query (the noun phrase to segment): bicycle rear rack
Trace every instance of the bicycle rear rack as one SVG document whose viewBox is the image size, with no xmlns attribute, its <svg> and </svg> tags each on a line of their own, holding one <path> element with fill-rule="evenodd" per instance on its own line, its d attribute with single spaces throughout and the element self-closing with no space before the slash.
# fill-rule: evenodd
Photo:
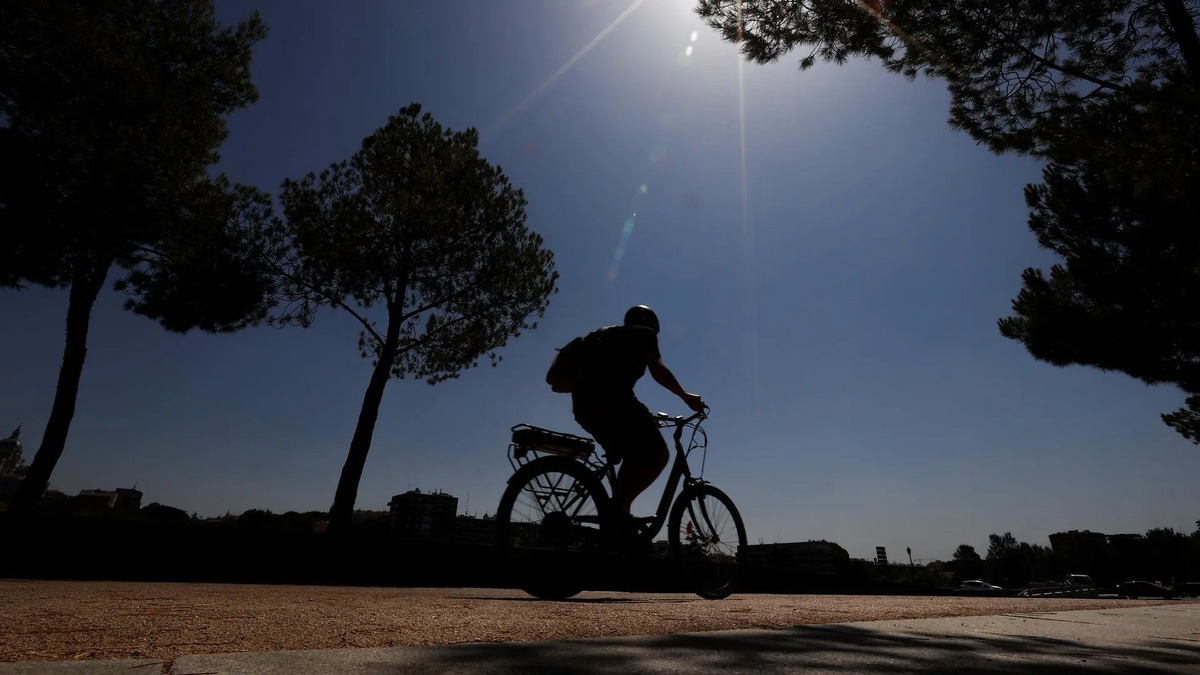
<svg viewBox="0 0 1200 675">
<path fill-rule="evenodd" d="M 540 456 L 545 455 L 563 456 L 577 460 L 595 470 L 602 470 L 606 464 L 598 455 L 595 441 L 589 438 L 550 430 L 527 424 L 519 424 L 511 428 L 512 436 L 509 448 L 509 459 L 514 471 Z"/>
</svg>

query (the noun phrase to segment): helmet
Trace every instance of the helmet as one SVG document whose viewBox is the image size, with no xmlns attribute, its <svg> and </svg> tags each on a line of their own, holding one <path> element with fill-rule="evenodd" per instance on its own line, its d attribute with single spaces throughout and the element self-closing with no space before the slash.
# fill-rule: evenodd
<svg viewBox="0 0 1200 675">
<path fill-rule="evenodd" d="M 652 329 L 655 334 L 659 334 L 660 326 L 658 318 L 654 311 L 644 305 L 639 305 L 630 308 L 625 314 L 623 322 L 625 326 L 643 326 Z"/>
</svg>

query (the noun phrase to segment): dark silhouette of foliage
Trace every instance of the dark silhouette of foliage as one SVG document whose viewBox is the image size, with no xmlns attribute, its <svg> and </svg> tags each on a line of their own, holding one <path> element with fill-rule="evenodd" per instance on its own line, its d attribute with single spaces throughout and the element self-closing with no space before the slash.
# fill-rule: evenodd
<svg viewBox="0 0 1200 675">
<path fill-rule="evenodd" d="M 268 196 L 206 174 L 227 131 L 224 116 L 256 100 L 257 94 L 248 74 L 252 45 L 267 34 L 257 13 L 233 27 L 219 26 L 210 0 L 115 0 L 107 2 L 0 2 L 0 285 L 21 288 L 29 284 L 69 289 L 63 362 L 44 437 L 11 508 L 18 513 L 30 513 L 44 490 L 66 442 L 84 362 L 91 311 L 98 294 L 116 269 L 115 286 L 130 295 L 126 308 L 159 321 L 167 330 L 233 331 L 265 318 L 272 299 L 271 273 L 261 254 L 272 242 Z"/>
<path fill-rule="evenodd" d="M 986 569 L 989 576 L 995 581 L 1006 587 L 1022 587 L 1033 581 L 1045 581 L 1060 580 L 1066 576 L 1061 564 L 1050 547 L 1018 541 L 1009 531 L 1001 535 L 993 534 L 989 535 L 989 545 L 986 557 Z"/>
<path fill-rule="evenodd" d="M 1159 582 L 1172 584 L 1187 577 L 1189 552 L 1189 541 L 1186 535 L 1171 528 L 1152 528 L 1145 533 L 1146 545 L 1146 578 Z"/>
<path fill-rule="evenodd" d="M 1200 83 L 1200 44 L 1195 31 L 1197 4 L 1192 0 L 1010 0 L 983 3 L 960 0 L 886 0 L 870 3 L 853 0 L 699 0 L 696 11 L 728 41 L 740 43 L 740 51 L 755 62 L 771 62 L 797 48 L 807 50 L 799 61 L 803 70 L 821 60 L 840 64 L 853 57 L 877 58 L 887 69 L 911 78 L 920 74 L 945 80 L 952 96 L 950 123 L 997 151 L 1017 150 L 1051 158 L 1079 118 L 1129 95 L 1145 102 L 1156 97 L 1161 87 Z"/>
<path fill-rule="evenodd" d="M 1019 543 L 1009 531 L 1003 535 L 989 534 L 989 545 L 986 557 L 987 561 L 992 562 L 1004 559 L 1014 554 L 1019 548 Z"/>
<path fill-rule="evenodd" d="M 1200 519 L 1195 522 L 1196 528 L 1191 535 L 1188 536 L 1188 547 L 1187 578 L 1193 581 L 1200 581 Z"/>
<path fill-rule="evenodd" d="M 290 511 L 280 514 L 276 514 L 269 510 L 257 509 L 250 509 L 235 518 L 232 524 L 235 528 L 260 531 L 304 533 L 311 533 L 317 523 L 326 519 L 328 515 L 322 512 L 302 512 Z"/>
<path fill-rule="evenodd" d="M 1200 135 L 1200 2 L 1191 0 L 1007 0 L 980 3 L 963 0 L 699 0 L 697 12 L 754 61 L 769 62 L 801 47 L 801 68 L 812 67 L 818 59 L 838 63 L 853 57 L 876 58 L 889 70 L 911 77 L 923 75 L 944 79 L 951 94 L 950 123 L 997 152 L 1018 151 L 1048 160 L 1043 184 L 1027 188 L 1026 197 L 1032 211 L 1029 224 L 1041 244 L 1064 257 L 1048 274 L 1028 268 L 1013 307 L 1015 316 L 999 320 L 1002 335 L 1023 342 L 1033 357 L 1061 366 L 1076 364 L 1123 372 L 1146 382 L 1176 384 L 1186 395 L 1186 407 L 1162 418 L 1186 438 L 1200 444 L 1200 251 L 1196 238 L 1200 227 Z"/>
<path fill-rule="evenodd" d="M 980 555 L 975 551 L 974 547 L 966 544 L 961 544 L 956 549 L 953 555 L 953 559 L 957 561 L 972 562 L 982 561 Z"/>
<path fill-rule="evenodd" d="M 184 510 L 155 502 L 143 506 L 139 509 L 138 514 L 142 519 L 158 522 L 183 522 L 195 519 Z"/>
<path fill-rule="evenodd" d="M 973 547 L 967 544 L 961 544 L 955 550 L 951 567 L 958 580 L 973 579 L 980 577 L 984 570 L 983 560 Z"/>
<path fill-rule="evenodd" d="M 1071 171 L 1054 164 L 1045 170 L 1043 185 L 1027 187 L 1026 198 L 1033 211 L 1029 223 L 1042 245 L 1062 255 L 1065 263 L 1053 266 L 1048 275 L 1034 268 L 1023 272 L 1023 287 L 1012 305 L 1017 315 L 998 322 L 1004 336 L 1022 341 L 1035 357 L 1059 366 L 1080 364 L 1124 372 L 1149 384 L 1172 383 L 1187 393 L 1187 407 L 1162 418 L 1192 442 L 1200 441 L 1200 225 L 1187 198 L 1137 196 L 1136 175 L 1104 174 L 1093 168 Z"/>
<path fill-rule="evenodd" d="M 240 514 L 236 519 L 235 524 L 238 528 L 260 530 L 271 529 L 278 521 L 280 517 L 269 510 L 259 509 L 250 509 Z"/>
<path fill-rule="evenodd" d="M 364 139 L 361 149 L 349 159 L 299 181 L 285 180 L 280 196 L 294 253 L 282 264 L 293 301 L 276 321 L 309 324 L 318 306 L 334 307 L 350 314 L 361 326 L 358 345 L 363 357 L 373 359 L 374 367 L 330 513 L 330 532 L 348 528 L 386 382 L 392 377 L 413 376 L 433 384 L 457 375 L 486 355 L 494 366 L 501 358 L 495 353 L 508 339 L 536 326 L 529 317 L 542 314 L 557 282 L 552 253 L 542 248 L 542 238 L 525 227 L 524 194 L 512 187 L 502 172 L 479 156 L 477 131 L 447 131 L 415 103 L 390 117 L 386 125 Z"/>
</svg>

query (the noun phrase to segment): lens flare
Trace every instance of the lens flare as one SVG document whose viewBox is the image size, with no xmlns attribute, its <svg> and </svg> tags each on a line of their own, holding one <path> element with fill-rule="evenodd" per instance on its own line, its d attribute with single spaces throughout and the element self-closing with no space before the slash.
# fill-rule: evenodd
<svg viewBox="0 0 1200 675">
<path fill-rule="evenodd" d="M 615 281 L 620 264 L 623 258 L 629 241 L 632 235 L 635 225 L 636 213 L 632 213 L 625 221 L 614 255 L 614 261 L 608 275 L 608 280 L 610 283 Z"/>
<path fill-rule="evenodd" d="M 631 14 L 639 8 L 647 0 L 635 0 L 632 4 L 623 11 L 619 15 L 545 80 L 536 87 L 517 104 L 500 118 L 483 136 L 491 135 L 503 128 L 522 112 L 559 78 L 569 70 L 592 49 Z"/>
<path fill-rule="evenodd" d="M 607 277 L 609 283 L 613 283 L 617 278 L 623 260 L 632 240 L 632 236 L 637 224 L 637 212 L 632 210 L 649 193 L 649 181 L 633 183 L 634 194 L 631 214 L 624 220 L 613 255 L 613 259 Z M 676 116 L 669 111 L 663 110 L 656 116 L 659 137 L 648 147 L 647 164 L 643 169 L 643 177 L 648 174 L 653 177 L 654 172 L 660 170 L 667 165 L 668 154 L 664 137 L 670 135 L 677 125 Z M 694 43 L 698 40 L 699 32 L 695 30 L 690 32 L 683 56 L 677 60 L 682 67 L 688 64 L 686 58 L 694 53 Z M 685 197 L 685 205 L 688 203 Z"/>
<path fill-rule="evenodd" d="M 739 147 L 740 151 L 741 225 L 743 244 L 743 276 L 745 287 L 745 310 L 748 316 L 750 355 L 749 371 L 755 401 L 760 397 L 760 365 L 758 325 L 757 321 L 758 307 L 754 259 L 754 239 L 750 221 L 748 191 L 748 170 L 746 142 L 744 59 L 738 52 L 737 76 Z M 738 0 L 738 45 L 742 43 L 742 1 Z"/>
</svg>

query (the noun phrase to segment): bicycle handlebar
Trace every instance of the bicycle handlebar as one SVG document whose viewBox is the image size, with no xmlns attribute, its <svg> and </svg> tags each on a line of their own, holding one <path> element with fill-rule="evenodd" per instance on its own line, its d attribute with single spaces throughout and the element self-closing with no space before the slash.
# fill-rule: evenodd
<svg viewBox="0 0 1200 675">
<path fill-rule="evenodd" d="M 711 409 L 708 405 L 704 405 L 703 409 L 686 417 L 682 415 L 672 416 L 664 412 L 659 412 L 654 415 L 655 419 L 659 422 L 661 427 L 665 427 L 673 425 L 680 429 L 689 422 L 706 419 Z"/>
</svg>

